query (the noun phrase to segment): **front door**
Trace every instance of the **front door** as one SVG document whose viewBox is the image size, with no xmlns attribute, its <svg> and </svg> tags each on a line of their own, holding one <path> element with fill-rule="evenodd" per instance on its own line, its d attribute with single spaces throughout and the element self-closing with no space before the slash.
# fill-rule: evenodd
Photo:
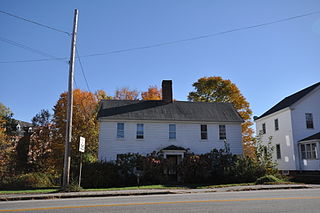
<svg viewBox="0 0 320 213">
<path fill-rule="evenodd" d="M 168 163 L 168 171 L 169 181 L 172 182 L 176 182 L 177 180 L 177 172 L 178 156 L 176 155 L 167 155 Z"/>
</svg>

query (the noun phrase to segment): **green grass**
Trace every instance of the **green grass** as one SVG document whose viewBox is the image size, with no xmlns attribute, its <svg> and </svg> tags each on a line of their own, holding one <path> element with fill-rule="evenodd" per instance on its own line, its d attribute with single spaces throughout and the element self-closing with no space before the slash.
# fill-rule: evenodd
<svg viewBox="0 0 320 213">
<path fill-rule="evenodd" d="M 136 186 L 126 187 L 106 188 L 96 188 L 86 189 L 82 190 L 87 192 L 92 191 L 109 191 L 128 190 L 149 189 L 201 189 L 210 189 L 227 187 L 238 186 L 248 186 L 255 185 L 255 183 L 239 183 L 237 184 L 230 184 L 210 185 L 197 184 L 187 185 L 154 185 Z M 54 193 L 58 192 L 60 188 L 52 188 L 48 189 L 41 189 L 21 190 L 6 190 L 0 191 L 0 195 L 3 194 L 25 194 L 46 193 Z M 291 182 L 284 182 L 287 183 L 293 183 Z"/>
<path fill-rule="evenodd" d="M 0 194 L 26 194 L 43 193 L 52 193 L 57 192 L 57 188 L 53 189 L 38 189 L 22 190 L 0 190 Z"/>
</svg>

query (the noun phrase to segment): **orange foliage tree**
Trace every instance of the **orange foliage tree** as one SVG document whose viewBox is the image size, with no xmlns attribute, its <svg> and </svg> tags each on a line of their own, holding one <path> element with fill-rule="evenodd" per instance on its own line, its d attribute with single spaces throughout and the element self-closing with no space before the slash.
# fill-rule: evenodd
<svg viewBox="0 0 320 213">
<path fill-rule="evenodd" d="M 124 88 L 118 89 L 116 90 L 115 93 L 114 99 L 117 100 L 137 100 L 139 94 L 137 90 L 131 90 L 127 87 L 122 87 Z"/>
<path fill-rule="evenodd" d="M 141 96 L 143 100 L 161 100 L 162 98 L 162 94 L 161 89 L 159 90 L 157 86 L 149 86 L 148 91 L 144 92 L 141 93 Z"/>
<path fill-rule="evenodd" d="M 243 144 L 244 152 L 247 156 L 253 157 L 255 152 L 252 139 L 253 131 L 251 127 L 253 123 L 251 122 L 252 111 L 248 102 L 245 98 L 241 93 L 237 86 L 229 80 L 225 80 L 220 77 L 212 76 L 214 77 L 205 77 L 198 79 L 198 81 L 193 84 L 195 91 L 189 93 L 188 100 L 192 101 L 213 102 L 227 102 L 232 103 L 238 112 L 245 121 L 242 125 L 242 140 Z"/>
<path fill-rule="evenodd" d="M 73 93 L 73 103 L 72 136 L 72 149 L 71 154 L 72 160 L 72 164 L 77 164 L 78 162 L 79 153 L 78 149 L 80 136 L 86 138 L 85 160 L 93 160 L 97 158 L 98 140 L 98 123 L 96 118 L 98 101 L 97 100 L 97 96 L 90 92 L 81 91 L 80 89 L 76 89 Z M 54 113 L 53 120 L 55 124 L 56 130 L 54 136 L 53 153 L 55 157 L 56 162 L 55 163 L 58 171 L 62 171 L 64 152 L 64 145 L 66 132 L 67 98 L 67 91 L 61 94 L 59 99 L 54 107 Z"/>
</svg>

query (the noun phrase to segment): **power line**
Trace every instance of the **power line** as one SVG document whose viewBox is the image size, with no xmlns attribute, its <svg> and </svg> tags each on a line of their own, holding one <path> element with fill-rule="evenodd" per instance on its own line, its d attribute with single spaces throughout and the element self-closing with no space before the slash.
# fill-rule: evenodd
<svg viewBox="0 0 320 213">
<path fill-rule="evenodd" d="M 11 45 L 18 47 L 31 52 L 47 57 L 51 58 L 51 60 L 63 60 L 62 58 L 58 58 L 48 53 L 36 49 L 25 45 L 9 39 L 2 37 L 0 37 L 0 41 L 4 42 Z M 2 63 L 1 61 L 0 63 Z"/>
<path fill-rule="evenodd" d="M 81 57 L 88 57 L 99 56 L 115 54 L 119 53 L 128 52 L 139 50 L 148 49 L 158 47 L 171 45 L 179 43 L 188 42 L 190 41 L 203 39 L 222 35 L 235 32 L 240 31 L 256 28 L 260 28 L 261 27 L 279 23 L 284 22 L 290 21 L 296 19 L 317 14 L 319 15 L 320 11 L 314 11 L 316 12 L 312 12 L 300 15 L 290 17 L 276 20 L 275 21 L 267 22 L 259 24 L 243 27 L 233 29 L 219 32 L 215 33 L 197 36 L 184 39 L 177 40 L 159 43 L 151 45 L 136 47 L 118 50 L 111 51 L 104 53 L 100 53 L 84 55 Z"/>
<path fill-rule="evenodd" d="M 292 20 L 301 18 L 317 14 L 320 14 L 320 11 L 316 11 L 312 12 L 299 15 L 285 18 L 259 24 L 243 27 L 235 28 L 230 30 L 222 31 L 215 33 L 202 35 L 194 37 L 192 37 L 184 39 L 176 40 L 149 45 L 136 47 L 117 50 L 113 50 L 108 52 L 103 53 L 99 53 L 89 54 L 81 56 L 82 58 L 85 57 L 89 57 L 102 56 L 116 54 L 127 52 L 137 51 L 138 50 L 149 49 L 163 46 L 167 46 L 176 44 L 186 42 L 203 39 L 211 37 L 221 36 L 222 35 L 240 31 L 249 30 L 249 29 L 258 28 L 283 22 L 291 21 Z M 11 61 L 0 61 L 0 63 L 12 63 L 33 62 L 39 61 L 54 60 L 52 59 L 37 59 L 33 60 L 29 60 Z M 64 59 L 68 59 L 66 58 L 59 58 L 59 60 Z"/>
<path fill-rule="evenodd" d="M 70 33 L 63 30 L 58 29 L 44 24 L 39 23 L 35 21 L 21 17 L 7 12 L 0 10 L 0 13 L 2 13 L 12 17 L 14 17 L 21 20 L 32 23 L 39 26 L 53 30 L 59 32 L 66 34 L 70 36 L 71 35 Z"/>
<path fill-rule="evenodd" d="M 83 66 L 81 61 L 79 51 L 78 53 L 78 49 L 76 46 L 76 52 L 77 58 L 79 62 L 81 68 L 82 74 L 85 80 L 88 91 L 91 92 L 87 79 L 85 74 Z"/>
</svg>

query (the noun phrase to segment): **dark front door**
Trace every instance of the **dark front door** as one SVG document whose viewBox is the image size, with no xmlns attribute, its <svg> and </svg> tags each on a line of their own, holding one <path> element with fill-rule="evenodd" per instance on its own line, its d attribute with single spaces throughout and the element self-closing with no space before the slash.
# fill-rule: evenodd
<svg viewBox="0 0 320 213">
<path fill-rule="evenodd" d="M 177 172 L 178 156 L 176 155 L 167 155 L 168 163 L 168 171 L 169 181 L 172 182 L 176 182 L 177 180 Z"/>
</svg>

